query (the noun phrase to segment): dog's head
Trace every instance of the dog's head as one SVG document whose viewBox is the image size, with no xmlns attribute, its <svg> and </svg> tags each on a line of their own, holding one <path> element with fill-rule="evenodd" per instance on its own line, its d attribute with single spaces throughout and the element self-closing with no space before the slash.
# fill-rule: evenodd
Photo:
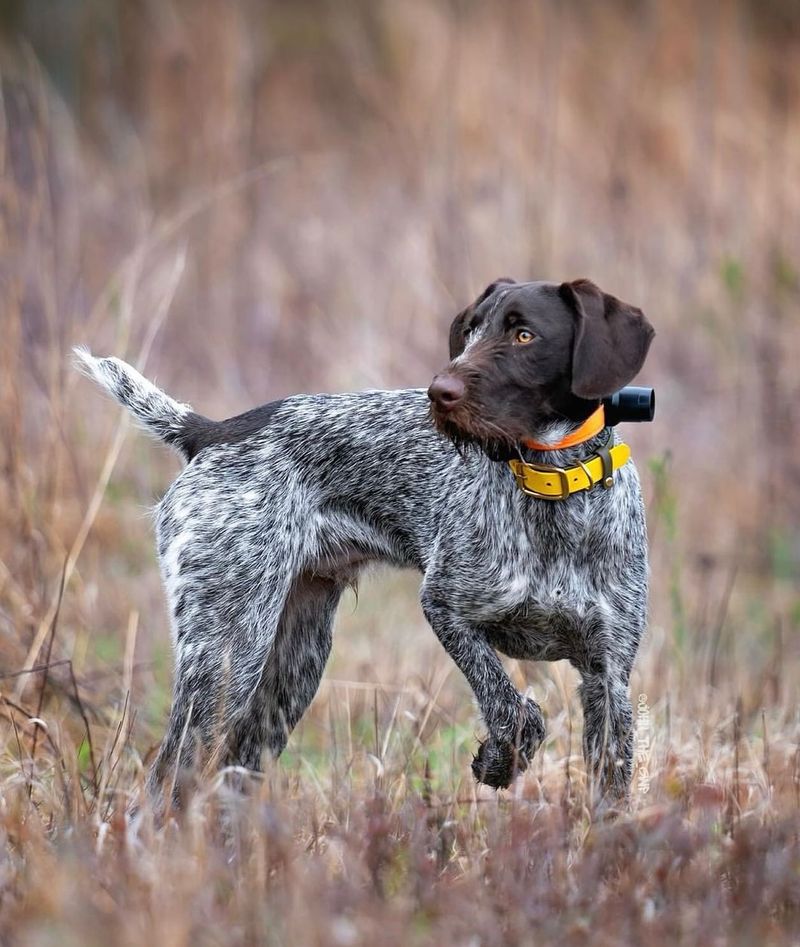
<svg viewBox="0 0 800 947">
<path fill-rule="evenodd" d="M 518 283 L 510 279 L 500 279 L 488 286 L 478 299 L 455 317 L 450 330 L 450 365 L 434 378 L 428 392 L 433 420 L 439 430 L 458 445 L 478 445 L 492 455 L 514 450 L 521 441 L 547 429 L 557 422 L 581 422 L 595 410 L 600 400 L 628 384 L 641 369 L 655 331 L 641 311 L 600 290 L 594 283 L 585 279 L 560 284 L 544 282 Z"/>
</svg>

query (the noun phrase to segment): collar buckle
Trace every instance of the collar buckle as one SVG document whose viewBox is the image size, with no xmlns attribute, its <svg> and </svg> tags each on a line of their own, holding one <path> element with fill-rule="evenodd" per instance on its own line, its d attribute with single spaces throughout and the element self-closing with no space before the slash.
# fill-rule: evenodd
<svg viewBox="0 0 800 947">
<path fill-rule="evenodd" d="M 524 461 L 520 461 L 512 467 L 517 486 L 523 493 L 534 498 L 552 501 L 558 501 L 566 499 L 570 496 L 569 478 L 567 472 L 564 468 L 548 465 L 535 464 Z M 543 493 L 527 485 L 525 479 L 525 468 L 530 470 L 557 475 L 559 479 L 560 493 L 556 494 Z"/>
</svg>

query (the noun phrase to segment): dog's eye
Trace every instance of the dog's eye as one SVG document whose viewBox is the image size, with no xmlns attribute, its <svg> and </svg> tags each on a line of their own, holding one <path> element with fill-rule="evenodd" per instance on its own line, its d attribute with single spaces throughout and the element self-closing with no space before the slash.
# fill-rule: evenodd
<svg viewBox="0 0 800 947">
<path fill-rule="evenodd" d="M 518 344 L 525 345 L 531 343 L 534 339 L 533 333 L 526 329 L 522 328 L 517 330 L 515 334 L 515 342 Z"/>
</svg>

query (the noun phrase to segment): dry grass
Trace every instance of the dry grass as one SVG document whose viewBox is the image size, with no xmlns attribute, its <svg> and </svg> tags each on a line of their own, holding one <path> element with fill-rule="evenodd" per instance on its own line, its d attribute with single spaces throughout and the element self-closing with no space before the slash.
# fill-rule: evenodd
<svg viewBox="0 0 800 947">
<path fill-rule="evenodd" d="M 798 680 L 800 537 L 800 331 L 800 100 L 798 20 L 787 3 L 502 3 L 360 2 L 289 4 L 111 1 L 77 18 L 70 3 L 12 5 L 0 15 L 0 209 L 0 940 L 1 944 L 225 944 L 796 943 L 800 938 Z M 632 685 L 642 741 L 630 809 L 611 821 L 594 820 L 580 752 L 580 716 L 569 666 L 508 664 L 543 705 L 550 734 L 536 764 L 510 793 L 477 790 L 468 774 L 477 726 L 470 695 L 418 613 L 415 576 L 378 573 L 342 608 L 326 680 L 283 759 L 239 797 L 221 780 L 206 780 L 181 817 L 156 831 L 145 808 L 132 827 L 122 813 L 137 797 L 169 703 L 169 650 L 147 510 L 177 469 L 175 458 L 127 429 L 118 412 L 69 369 L 67 351 L 76 341 L 138 360 L 172 393 L 216 417 L 290 391 L 423 384 L 444 358 L 447 319 L 492 277 L 587 275 L 645 309 L 660 332 L 644 380 L 659 387 L 659 423 L 627 433 L 646 483 L 653 564 L 652 621 Z"/>
</svg>

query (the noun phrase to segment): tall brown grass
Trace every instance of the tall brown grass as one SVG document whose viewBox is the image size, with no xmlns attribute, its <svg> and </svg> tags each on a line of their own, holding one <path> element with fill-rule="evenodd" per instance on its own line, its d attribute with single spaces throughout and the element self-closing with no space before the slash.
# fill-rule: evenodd
<svg viewBox="0 0 800 947">
<path fill-rule="evenodd" d="M 115 0 L 106 4 L 14 3 L 1 11 L 0 229 L 0 944 L 412 943 L 795 943 L 800 935 L 798 689 L 800 483 L 798 302 L 800 298 L 800 22 L 790 3 L 576 3 L 363 2 L 277 4 Z M 653 563 L 651 625 L 631 686 L 642 738 L 630 809 L 611 822 L 595 820 L 580 754 L 580 716 L 569 666 L 509 664 L 513 677 L 543 704 L 550 734 L 535 766 L 508 794 L 477 790 L 468 773 L 478 725 L 469 694 L 418 613 L 415 576 L 378 574 L 341 610 L 331 668 L 284 758 L 238 798 L 223 780 L 209 779 L 181 816 L 156 830 L 145 807 L 135 825 L 124 818 L 163 726 L 171 681 L 165 615 L 153 554 L 148 509 L 179 467 L 171 456 L 139 435 L 68 367 L 72 343 L 132 358 L 175 395 L 216 417 L 292 391 L 424 384 L 443 360 L 450 316 L 497 275 L 526 278 L 587 277 L 645 309 L 659 333 L 642 380 L 658 387 L 658 423 L 626 430 L 646 486 Z"/>
</svg>

